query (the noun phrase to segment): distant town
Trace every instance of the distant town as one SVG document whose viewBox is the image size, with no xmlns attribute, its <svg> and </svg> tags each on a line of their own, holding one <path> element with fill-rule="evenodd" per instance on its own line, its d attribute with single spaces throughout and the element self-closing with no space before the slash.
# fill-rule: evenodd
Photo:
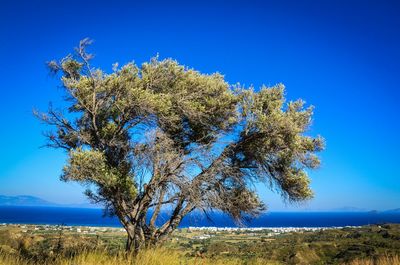
<svg viewBox="0 0 400 265">
<path fill-rule="evenodd" d="M 178 229 L 181 231 L 183 230 L 188 233 L 197 232 L 192 238 L 193 239 L 198 239 L 202 240 L 212 237 L 209 233 L 223 232 L 228 233 L 234 233 L 234 232 L 243 234 L 254 235 L 254 233 L 262 233 L 264 236 L 271 237 L 282 234 L 289 233 L 296 233 L 311 232 L 335 229 L 350 228 L 360 228 L 360 226 L 330 227 L 195 227 L 189 226 L 191 227 Z M 124 228 L 108 227 L 84 226 L 54 225 L 24 224 L 15 224 L 1 223 L 0 226 L 13 227 L 18 228 L 22 233 L 35 232 L 54 232 L 61 231 L 86 235 L 94 235 L 112 233 L 124 234 L 125 232 Z"/>
</svg>

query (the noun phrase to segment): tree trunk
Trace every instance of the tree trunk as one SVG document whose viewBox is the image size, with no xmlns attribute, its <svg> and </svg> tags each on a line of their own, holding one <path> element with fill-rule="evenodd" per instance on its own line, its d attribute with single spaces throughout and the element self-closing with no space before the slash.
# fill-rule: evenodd
<svg viewBox="0 0 400 265">
<path fill-rule="evenodd" d="M 134 241 L 130 234 L 128 233 L 126 242 L 126 246 L 125 248 L 126 252 L 131 252 L 133 249 L 133 243 Z"/>
<path fill-rule="evenodd" d="M 145 242 L 138 237 L 139 236 L 132 236 L 128 234 L 126 242 L 126 247 L 125 249 L 127 253 L 132 253 L 136 254 L 145 246 Z"/>
<path fill-rule="evenodd" d="M 146 246 L 146 240 L 143 236 L 141 232 L 141 228 L 135 228 L 137 229 L 129 230 L 131 229 L 126 229 L 127 233 L 126 246 L 125 248 L 126 252 L 130 253 L 134 253 L 137 254 L 142 248 Z"/>
<path fill-rule="evenodd" d="M 135 221 L 131 220 L 124 219 L 122 214 L 118 215 L 127 233 L 126 248 L 126 253 L 133 253 L 137 254 L 141 249 L 158 245 L 164 243 L 171 234 L 178 226 L 184 216 L 188 213 L 194 209 L 194 207 L 190 205 L 187 205 L 183 208 L 184 199 L 181 199 L 176 207 L 169 220 L 167 221 L 159 228 L 155 227 L 153 222 L 149 222 L 151 223 L 147 225 L 145 219 L 147 210 L 143 212 Z"/>
</svg>

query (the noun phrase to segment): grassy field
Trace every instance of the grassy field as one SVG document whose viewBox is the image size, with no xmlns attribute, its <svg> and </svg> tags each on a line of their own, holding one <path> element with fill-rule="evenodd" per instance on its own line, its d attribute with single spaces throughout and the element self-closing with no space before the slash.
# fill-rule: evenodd
<svg viewBox="0 0 400 265">
<path fill-rule="evenodd" d="M 123 251 L 125 236 L 124 232 L 119 229 L 105 228 L 25 226 L 0 226 L 0 265 L 12 265 L 17 264 L 28 265 L 33 264 L 64 265 L 125 264 L 146 265 L 155 264 L 172 265 L 197 264 L 195 265 L 242 264 L 344 264 L 358 265 L 362 264 L 391 265 L 400 264 L 400 225 L 365 226 L 360 228 L 348 228 L 313 231 L 302 231 L 283 233 L 272 233 L 268 230 L 258 231 L 200 231 L 184 229 L 175 232 L 170 241 L 160 248 L 144 250 L 136 257 L 126 255 Z"/>
</svg>

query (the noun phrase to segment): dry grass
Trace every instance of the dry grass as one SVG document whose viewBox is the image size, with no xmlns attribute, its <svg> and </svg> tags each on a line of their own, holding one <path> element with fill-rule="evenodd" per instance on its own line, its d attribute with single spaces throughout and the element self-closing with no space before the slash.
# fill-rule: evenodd
<svg viewBox="0 0 400 265">
<path fill-rule="evenodd" d="M 181 259 L 177 253 L 163 249 L 151 249 L 144 251 L 140 252 L 136 257 L 128 255 L 120 254 L 122 255 L 106 255 L 100 252 L 92 252 L 84 253 L 72 259 L 67 260 L 63 259 L 57 265 L 110 265 L 126 264 L 137 265 L 160 265 L 165 264 L 176 265 L 180 265 L 179 260 Z"/>
<path fill-rule="evenodd" d="M 351 261 L 353 262 L 348 263 L 348 265 L 400 265 L 400 257 L 398 256 L 384 256 L 377 259 L 358 259 Z"/>
<path fill-rule="evenodd" d="M 17 256 L 6 255 L 2 253 L 0 253 L 0 265 L 30 265 L 27 261 L 23 260 Z"/>
<path fill-rule="evenodd" d="M 214 259 L 200 258 L 188 258 L 181 255 L 176 251 L 160 248 L 158 249 L 151 249 L 140 252 L 136 257 L 122 254 L 120 255 L 108 255 L 101 252 L 85 252 L 75 257 L 69 259 L 63 258 L 55 258 L 54 261 L 46 263 L 47 264 L 39 263 L 42 265 L 125 265 L 123 264 L 130 265 L 240 265 L 244 264 L 265 265 L 279 265 L 279 263 L 269 262 L 262 259 L 255 259 L 245 262 L 237 258 L 218 258 Z M 22 259 L 16 255 L 8 255 L 0 253 L 0 265 L 32 265 L 37 264 L 31 261 Z"/>
<path fill-rule="evenodd" d="M 240 265 L 244 264 L 261 265 L 278 265 L 281 263 L 271 262 L 261 259 L 255 259 L 244 261 L 238 258 L 222 258 L 222 257 L 213 259 L 207 258 L 188 258 L 183 256 L 179 252 L 162 248 L 151 249 L 140 252 L 136 257 L 122 254 L 118 255 L 109 255 L 102 252 L 92 252 L 86 251 L 75 257 L 69 259 L 65 258 L 55 258 L 54 261 L 46 263 L 47 264 L 39 263 L 42 265 L 125 265 L 123 264 L 130 265 Z M 377 259 L 356 259 L 345 265 L 400 265 L 400 256 L 384 256 Z M 0 265 L 34 265 L 38 263 L 22 259 L 19 255 L 15 254 L 14 255 L 6 254 L 0 252 Z"/>
</svg>

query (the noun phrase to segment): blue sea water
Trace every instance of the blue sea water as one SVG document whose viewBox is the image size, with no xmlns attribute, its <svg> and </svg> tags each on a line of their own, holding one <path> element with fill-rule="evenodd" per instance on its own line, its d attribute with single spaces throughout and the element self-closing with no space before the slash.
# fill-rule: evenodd
<svg viewBox="0 0 400 265">
<path fill-rule="evenodd" d="M 323 227 L 346 226 L 356 226 L 372 224 L 393 223 L 400 223 L 400 212 L 270 212 L 245 224 L 249 227 Z M 82 226 L 97 226 L 120 227 L 120 224 L 117 218 L 103 217 L 102 209 L 82 208 L 39 207 L 26 207 L 0 206 L 0 223 L 27 224 L 38 224 Z M 183 219 L 179 227 L 198 226 L 235 227 L 235 223 L 228 217 L 219 213 L 211 213 L 211 221 L 203 215 L 198 213 L 193 213 Z M 167 215 L 161 215 L 158 222 L 160 224 L 167 219 Z"/>
</svg>

